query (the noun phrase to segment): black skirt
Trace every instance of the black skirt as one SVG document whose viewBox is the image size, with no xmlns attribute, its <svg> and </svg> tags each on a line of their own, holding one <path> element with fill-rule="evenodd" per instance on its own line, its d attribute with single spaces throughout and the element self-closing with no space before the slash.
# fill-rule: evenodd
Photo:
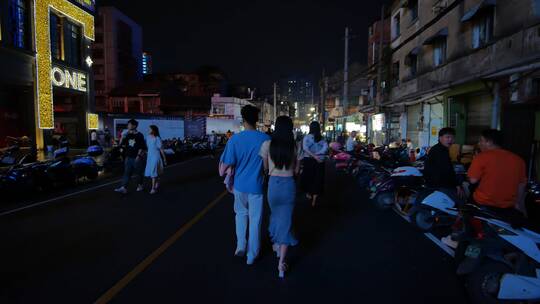
<svg viewBox="0 0 540 304">
<path fill-rule="evenodd" d="M 303 191 L 309 194 L 315 195 L 319 195 L 323 194 L 324 190 L 325 163 L 318 163 L 314 158 L 307 157 L 303 159 L 303 169 L 301 177 L 301 187 Z"/>
</svg>

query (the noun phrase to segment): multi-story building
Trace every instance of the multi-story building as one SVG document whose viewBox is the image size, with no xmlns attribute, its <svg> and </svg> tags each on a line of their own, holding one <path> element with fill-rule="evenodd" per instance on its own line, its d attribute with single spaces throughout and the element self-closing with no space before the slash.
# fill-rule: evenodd
<svg viewBox="0 0 540 304">
<path fill-rule="evenodd" d="M 88 144 L 88 129 L 96 127 L 96 115 L 94 115 L 92 79 L 90 68 L 92 61 L 88 50 L 94 37 L 94 10 L 93 1 L 46 0 L 40 1 L 20 0 L 0 1 L 0 79 L 0 137 L 25 135 L 32 137 L 37 147 L 41 149 L 52 143 L 53 135 L 65 135 L 74 146 Z"/>
<path fill-rule="evenodd" d="M 360 131 L 365 134 L 366 125 L 364 119 L 364 114 L 359 111 L 367 104 L 369 91 L 369 83 L 366 77 L 366 67 L 358 63 L 353 63 L 349 65 L 348 98 L 347 106 L 343 106 L 343 85 L 344 81 L 343 74 L 343 70 L 339 70 L 330 76 L 325 81 L 325 109 L 329 114 L 324 116 L 329 120 L 327 124 L 325 121 L 325 128 L 329 135 L 331 137 L 342 132 Z"/>
<path fill-rule="evenodd" d="M 391 63 L 388 95 L 382 99 L 380 112 L 386 114 L 386 118 L 400 116 L 400 121 L 398 130 L 385 123 L 387 140 L 410 139 L 416 146 L 427 146 L 436 143 L 438 130 L 445 125 L 457 129 L 457 141 L 461 144 L 475 144 L 482 130 L 488 128 L 502 129 L 508 147 L 526 158 L 530 158 L 530 149 L 536 137 L 534 125 L 539 111 L 540 47 L 540 8 L 535 0 L 509 0 L 505 1 L 485 0 L 415 0 L 401 1 L 395 0 L 391 8 L 391 54 L 385 60 Z"/>
<path fill-rule="evenodd" d="M 294 118 L 296 125 L 306 124 L 312 119 L 308 117 L 309 113 L 309 109 L 314 106 L 314 90 L 313 83 L 310 79 L 303 77 L 289 77 L 281 80 L 278 85 L 279 87 L 280 105 L 282 101 L 289 109 L 289 115 Z"/>
<path fill-rule="evenodd" d="M 142 81 L 143 69 L 142 31 L 140 26 L 130 18 L 114 7 L 107 6 L 103 7 L 99 7 L 96 19 L 96 40 L 92 47 L 93 58 L 94 62 L 94 79 L 97 111 L 106 112 L 112 107 L 108 102 L 109 93 L 115 88 L 135 83 Z"/>
<path fill-rule="evenodd" d="M 389 73 L 389 66 L 388 61 L 390 48 L 390 36 L 391 32 L 390 27 L 390 19 L 387 14 L 383 14 L 383 19 L 375 21 L 368 29 L 368 53 L 367 64 L 368 66 L 366 76 L 369 88 L 369 92 L 366 102 L 360 106 L 360 110 L 364 115 L 364 121 L 366 125 L 366 135 L 372 143 L 381 144 L 385 142 L 385 131 L 383 131 L 384 121 L 385 115 L 379 112 L 378 104 L 384 99 L 387 93 Z"/>
</svg>

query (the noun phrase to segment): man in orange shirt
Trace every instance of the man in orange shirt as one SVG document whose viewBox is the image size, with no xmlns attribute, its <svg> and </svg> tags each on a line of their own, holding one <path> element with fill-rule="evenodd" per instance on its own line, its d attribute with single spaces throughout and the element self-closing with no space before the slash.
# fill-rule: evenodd
<svg viewBox="0 0 540 304">
<path fill-rule="evenodd" d="M 483 131 L 479 143 L 481 153 L 474 158 L 469 169 L 468 174 L 469 179 L 472 184 L 479 184 L 473 195 L 473 199 L 477 204 L 489 207 L 495 210 L 505 213 L 517 209 L 525 213 L 524 202 L 523 198 L 527 181 L 526 174 L 526 166 L 523 160 L 515 154 L 501 148 L 502 136 L 501 131 L 491 129 Z"/>
</svg>

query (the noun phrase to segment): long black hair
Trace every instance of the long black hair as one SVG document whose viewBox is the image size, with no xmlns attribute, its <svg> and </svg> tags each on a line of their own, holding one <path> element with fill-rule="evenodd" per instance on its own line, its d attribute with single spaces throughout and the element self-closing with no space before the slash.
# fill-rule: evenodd
<svg viewBox="0 0 540 304">
<path fill-rule="evenodd" d="M 289 169 L 292 163 L 295 156 L 295 143 L 293 131 L 293 123 L 291 118 L 286 116 L 281 116 L 276 119 L 275 129 L 271 137 L 270 150 L 270 157 L 274 163 L 277 169 Z"/>
<path fill-rule="evenodd" d="M 152 135 L 156 136 L 154 137 L 158 137 L 160 138 L 159 128 L 155 125 L 151 125 L 149 126 L 152 132 Z"/>
<path fill-rule="evenodd" d="M 321 132 L 321 128 L 319 122 L 315 121 L 312 121 L 309 126 L 309 134 L 311 134 L 314 136 L 315 142 L 317 142 L 321 141 L 322 137 Z"/>
</svg>

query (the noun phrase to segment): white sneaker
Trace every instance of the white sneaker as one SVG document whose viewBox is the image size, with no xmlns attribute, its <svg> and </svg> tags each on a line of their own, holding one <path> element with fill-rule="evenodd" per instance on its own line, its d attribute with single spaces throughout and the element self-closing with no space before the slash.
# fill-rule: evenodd
<svg viewBox="0 0 540 304">
<path fill-rule="evenodd" d="M 114 191 L 119 193 L 126 194 L 127 194 L 128 191 L 127 190 L 124 186 L 121 187 L 114 190 Z"/>
<path fill-rule="evenodd" d="M 150 194 L 154 194 L 158 192 L 157 191 L 156 189 L 152 189 L 150 192 Z"/>
<path fill-rule="evenodd" d="M 138 185 L 136 191 L 139 192 L 143 191 L 144 189 L 145 188 L 141 185 Z"/>
</svg>

